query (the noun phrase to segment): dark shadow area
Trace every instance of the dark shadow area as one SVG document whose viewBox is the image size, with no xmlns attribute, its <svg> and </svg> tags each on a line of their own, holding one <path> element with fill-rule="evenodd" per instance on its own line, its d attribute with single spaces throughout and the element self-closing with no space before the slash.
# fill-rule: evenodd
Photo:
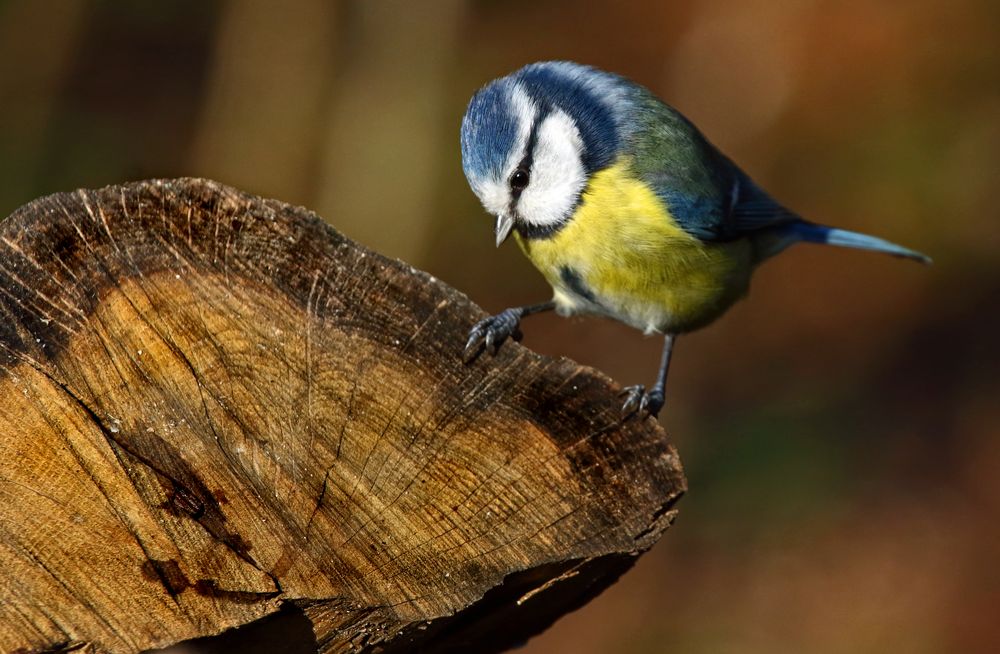
<svg viewBox="0 0 1000 654">
<path fill-rule="evenodd" d="M 314 654 L 317 650 L 317 646 L 310 622 L 298 607 L 285 603 L 279 612 L 244 626 L 226 631 L 216 636 L 199 638 L 183 642 L 165 649 L 147 650 L 144 654 L 271 654 L 277 653 L 288 654 Z"/>
</svg>

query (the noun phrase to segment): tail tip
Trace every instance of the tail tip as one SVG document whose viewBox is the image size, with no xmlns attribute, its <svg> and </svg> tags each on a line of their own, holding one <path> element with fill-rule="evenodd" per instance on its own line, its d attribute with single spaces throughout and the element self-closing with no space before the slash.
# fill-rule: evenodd
<svg viewBox="0 0 1000 654">
<path fill-rule="evenodd" d="M 905 253 L 901 253 L 897 256 L 915 261 L 924 265 L 929 266 L 934 263 L 932 258 L 920 252 L 912 250 L 910 250 Z"/>
</svg>

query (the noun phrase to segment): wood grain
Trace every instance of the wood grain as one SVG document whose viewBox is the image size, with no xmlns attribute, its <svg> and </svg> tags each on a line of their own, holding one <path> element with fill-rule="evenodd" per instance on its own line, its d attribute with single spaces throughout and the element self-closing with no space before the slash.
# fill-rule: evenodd
<svg viewBox="0 0 1000 654">
<path fill-rule="evenodd" d="M 294 603 L 312 622 L 320 651 L 501 650 L 527 637 L 606 587 L 661 536 L 686 485 L 678 458 L 655 421 L 620 421 L 616 385 L 597 372 L 508 343 L 498 355 L 465 366 L 460 358 L 467 328 L 484 314 L 462 295 L 428 275 L 363 249 L 305 210 L 251 196 L 207 180 L 184 179 L 143 182 L 42 198 L 0 223 L 0 652 L 137 652 L 248 623 Z"/>
</svg>

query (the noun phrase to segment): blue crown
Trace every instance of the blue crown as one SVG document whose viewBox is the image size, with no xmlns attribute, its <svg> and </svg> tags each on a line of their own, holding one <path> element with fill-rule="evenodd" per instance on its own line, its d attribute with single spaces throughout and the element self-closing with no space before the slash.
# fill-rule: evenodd
<svg viewBox="0 0 1000 654">
<path fill-rule="evenodd" d="M 509 78 L 501 78 L 480 89 L 473 97 L 463 119 L 461 130 L 461 148 L 464 171 L 469 178 L 498 178 L 503 172 L 503 167 L 515 143 L 518 131 L 517 121 L 510 104 L 510 97 L 513 90 L 513 84 Z"/>
</svg>

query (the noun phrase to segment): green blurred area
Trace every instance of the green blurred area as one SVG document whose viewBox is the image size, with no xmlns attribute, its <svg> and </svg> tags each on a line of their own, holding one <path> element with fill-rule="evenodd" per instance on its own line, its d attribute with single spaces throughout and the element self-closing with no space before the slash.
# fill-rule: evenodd
<svg viewBox="0 0 1000 654">
<path fill-rule="evenodd" d="M 799 246 L 758 271 L 750 298 L 706 331 L 679 339 L 663 418 L 686 463 L 691 488 L 674 529 L 616 586 L 527 645 L 522 652 L 844 652 L 988 652 L 1000 642 L 1000 347 L 1000 214 L 992 194 L 1000 177 L 1000 4 L 992 1 L 681 0 L 676 2 L 467 1 L 119 2 L 108 0 L 6 0 L 0 8 L 0 216 L 45 193 L 158 176 L 202 176 L 313 209 L 350 237 L 434 273 L 491 311 L 546 299 L 550 290 L 513 246 L 494 250 L 491 223 L 466 186 L 459 162 L 458 128 L 467 100 L 480 84 L 533 60 L 564 57 L 614 70 L 647 85 L 682 111 L 777 198 L 815 221 L 871 232 L 926 252 L 936 260 L 932 268 L 865 253 Z M 540 316 L 525 324 L 527 346 L 601 368 L 623 383 L 651 382 L 660 342 L 606 321 Z"/>
</svg>

